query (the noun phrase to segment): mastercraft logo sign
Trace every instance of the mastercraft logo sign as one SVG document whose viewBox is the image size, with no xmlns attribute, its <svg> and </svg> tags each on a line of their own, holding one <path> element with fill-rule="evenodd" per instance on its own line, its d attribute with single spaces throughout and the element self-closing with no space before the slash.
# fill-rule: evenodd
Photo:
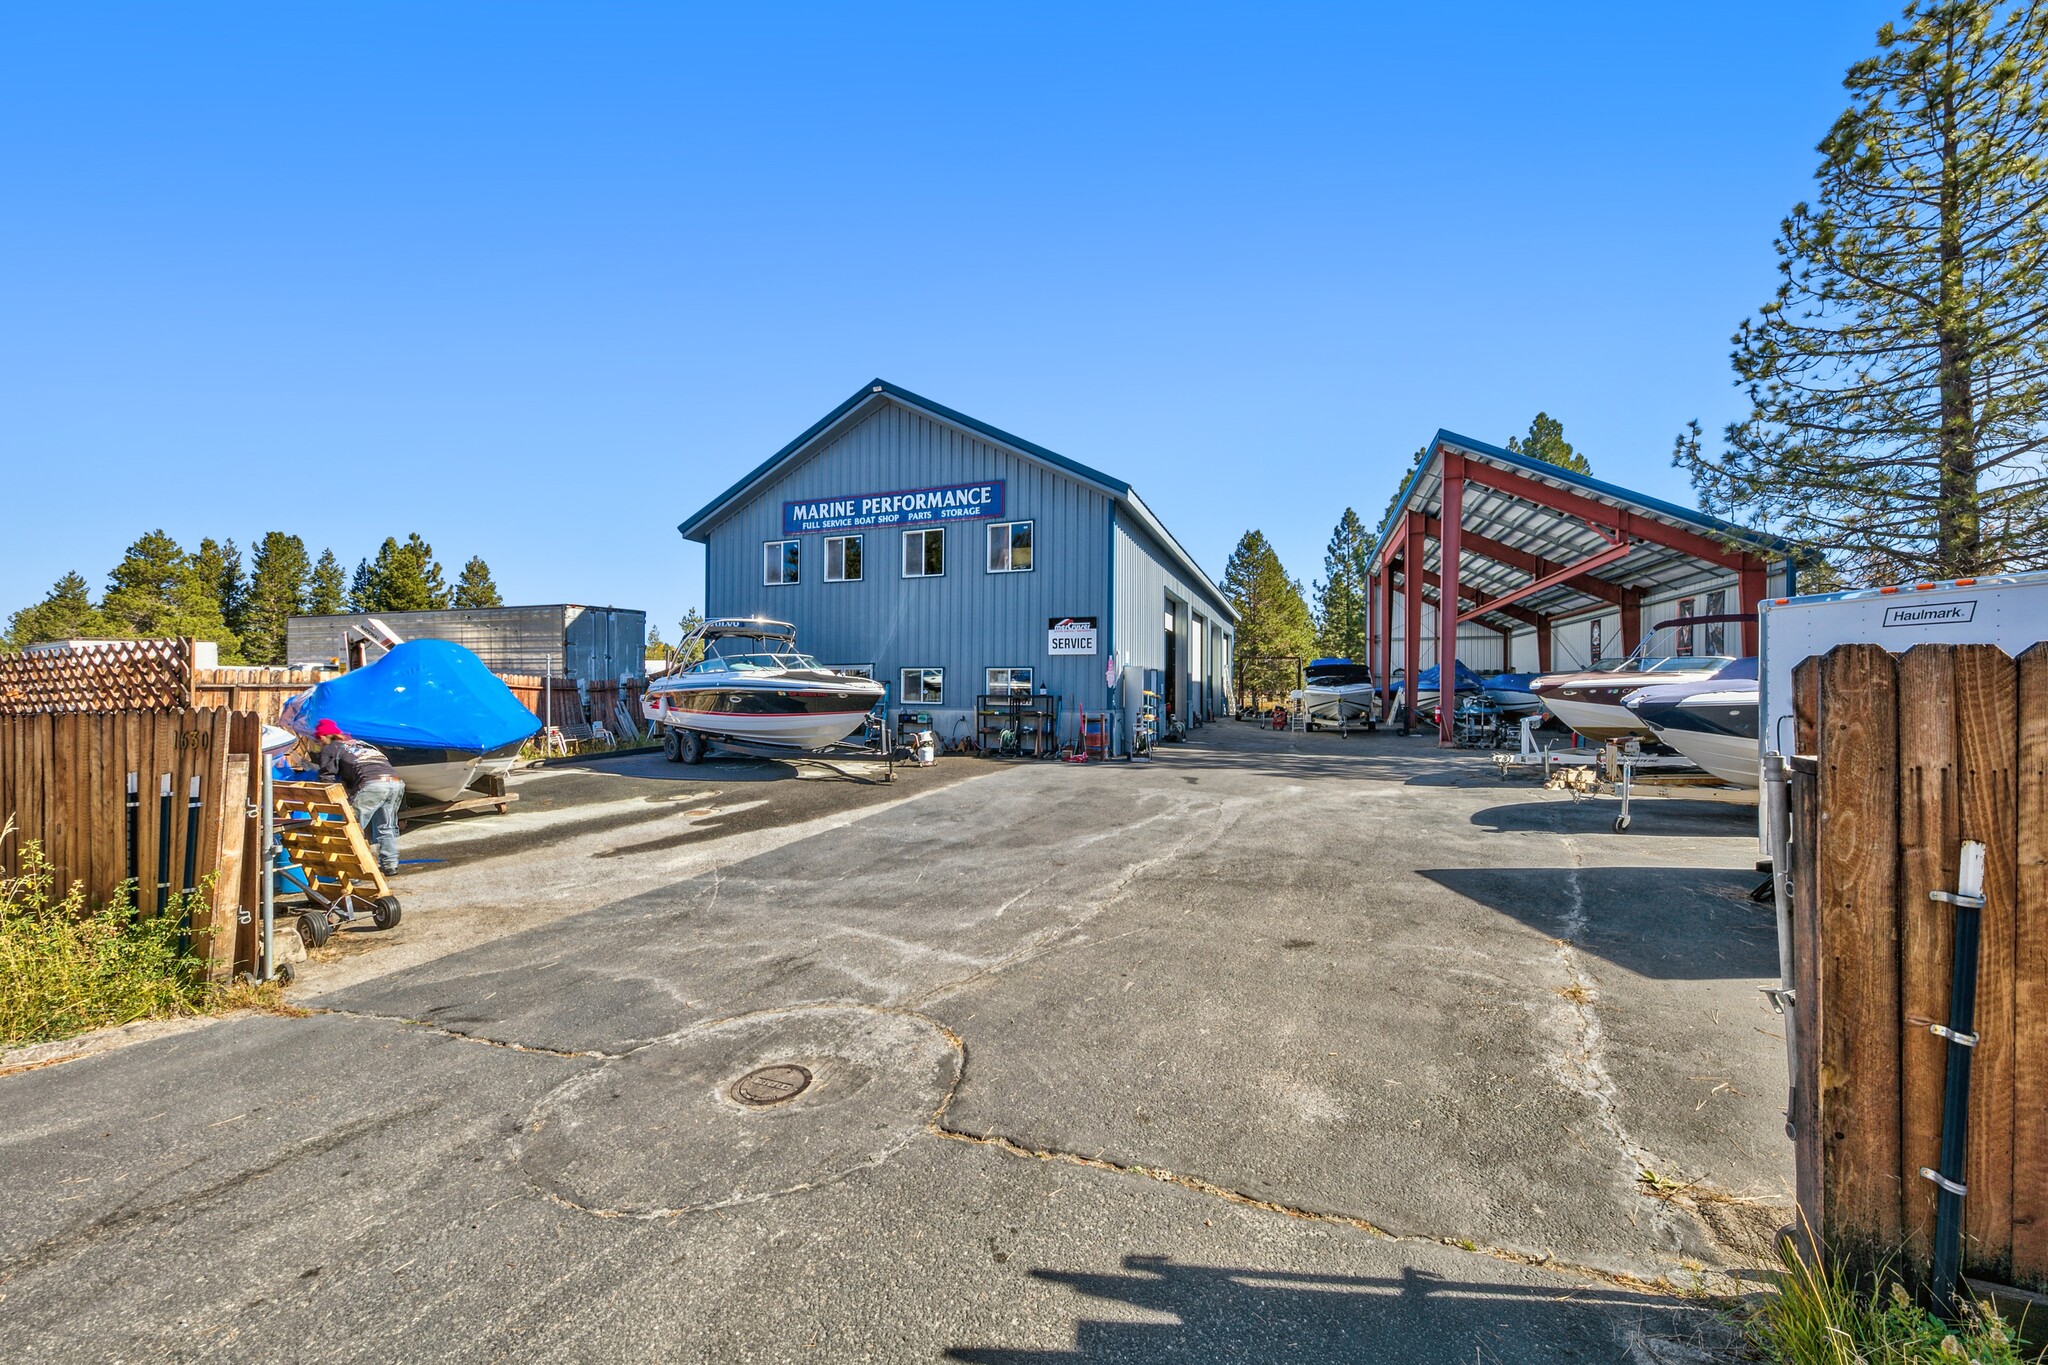
<svg viewBox="0 0 2048 1365">
<path fill-rule="evenodd" d="M 1005 480 L 871 494 L 841 495 L 822 499 L 785 501 L 783 534 L 789 535 L 1001 517 L 1004 509 Z"/>
</svg>

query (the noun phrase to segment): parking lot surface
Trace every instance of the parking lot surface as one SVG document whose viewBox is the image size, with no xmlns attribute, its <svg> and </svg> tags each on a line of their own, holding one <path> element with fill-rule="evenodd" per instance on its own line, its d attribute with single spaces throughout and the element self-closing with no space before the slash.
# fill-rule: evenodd
<svg viewBox="0 0 2048 1365">
<path fill-rule="evenodd" d="M 1695 1359 L 1720 1329 L 1687 1288 L 1749 1262 L 1789 1201 L 1782 1035 L 1756 988 L 1777 970 L 1771 912 L 1750 902 L 1751 814 L 1682 800 L 1641 802 L 1630 834 L 1611 833 L 1612 806 L 1574 802 L 1420 738 L 1278 734 L 1224 722 L 1140 765 L 999 764 L 952 758 L 891 786 L 793 778 L 778 764 L 680 768 L 645 759 L 526 778 L 515 815 L 409 834 L 405 924 L 312 965 L 297 995 L 308 1017 L 243 1016 L 0 1080 L 0 1325 L 30 1359 L 386 1359 L 1535 1361 Z"/>
</svg>

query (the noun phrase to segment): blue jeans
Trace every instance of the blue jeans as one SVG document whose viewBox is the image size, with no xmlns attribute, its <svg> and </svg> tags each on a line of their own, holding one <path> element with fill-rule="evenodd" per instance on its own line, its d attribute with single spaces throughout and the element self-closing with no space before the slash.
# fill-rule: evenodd
<svg viewBox="0 0 2048 1365">
<path fill-rule="evenodd" d="M 404 784 L 396 779 L 366 782 L 353 796 L 352 802 L 358 821 L 375 847 L 380 866 L 385 873 L 395 872 L 399 866 L 398 845 L 398 816 L 405 794 Z"/>
</svg>

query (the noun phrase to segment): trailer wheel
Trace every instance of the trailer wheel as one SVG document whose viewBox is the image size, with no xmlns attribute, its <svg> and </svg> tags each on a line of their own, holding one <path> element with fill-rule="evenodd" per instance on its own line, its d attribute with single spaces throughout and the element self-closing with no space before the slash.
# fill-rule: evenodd
<svg viewBox="0 0 2048 1365">
<path fill-rule="evenodd" d="M 694 731 L 684 731 L 680 740 L 680 761 L 687 765 L 694 765 L 704 757 L 704 739 Z"/>
<path fill-rule="evenodd" d="M 296 976 L 295 966 L 288 961 L 277 965 L 272 978 L 281 986 L 288 986 L 294 983 Z"/>
<path fill-rule="evenodd" d="M 682 753 L 677 730 L 664 727 L 662 739 L 663 755 L 666 760 L 673 763 L 682 761 Z"/>
<path fill-rule="evenodd" d="M 1631 820 L 1630 816 L 1623 815 L 1616 817 L 1613 823 L 1613 829 L 1616 834 L 1624 833 L 1630 828 Z"/>
<path fill-rule="evenodd" d="M 332 926 L 325 911 L 316 909 L 310 912 L 301 914 L 298 918 L 298 929 L 310 948 L 316 949 L 325 945 L 331 937 Z"/>
<path fill-rule="evenodd" d="M 398 899 L 393 896 L 378 897 L 372 908 L 372 917 L 374 925 L 380 930 L 389 929 L 397 925 L 401 919 L 401 908 Z"/>
</svg>

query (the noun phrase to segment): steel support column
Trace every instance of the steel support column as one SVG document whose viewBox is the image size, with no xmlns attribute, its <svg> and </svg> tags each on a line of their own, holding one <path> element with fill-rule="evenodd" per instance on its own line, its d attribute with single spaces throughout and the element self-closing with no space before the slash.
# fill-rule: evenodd
<svg viewBox="0 0 2048 1365">
<path fill-rule="evenodd" d="M 1403 719 L 1400 733 L 1405 736 L 1413 733 L 1416 685 L 1421 666 L 1422 573 L 1424 553 L 1422 520 L 1418 512 L 1405 513 L 1403 563 L 1404 593 L 1403 635 L 1405 679 L 1403 694 Z"/>
<path fill-rule="evenodd" d="M 1738 573 L 1738 612 L 1750 614 L 1741 626 L 1742 654 L 1746 657 L 1758 655 L 1760 643 L 1758 612 L 1759 604 L 1767 595 L 1766 569 L 1759 562 L 1755 567 L 1745 568 Z"/>
<path fill-rule="evenodd" d="M 1632 656 L 1641 645 L 1643 636 L 1642 603 L 1645 593 L 1640 589 L 1626 588 L 1620 611 L 1622 642 L 1625 656 Z"/>
<path fill-rule="evenodd" d="M 1552 628 L 1550 618 L 1546 616 L 1539 620 L 1536 626 L 1537 667 L 1539 674 L 1552 672 Z"/>
<path fill-rule="evenodd" d="M 1465 471 L 1463 454 L 1445 449 L 1441 474 L 1440 555 L 1439 578 L 1442 585 L 1438 608 L 1439 746 L 1453 746 L 1455 729 L 1457 641 L 1459 621 L 1460 563 L 1462 552 L 1462 499 Z"/>
</svg>

